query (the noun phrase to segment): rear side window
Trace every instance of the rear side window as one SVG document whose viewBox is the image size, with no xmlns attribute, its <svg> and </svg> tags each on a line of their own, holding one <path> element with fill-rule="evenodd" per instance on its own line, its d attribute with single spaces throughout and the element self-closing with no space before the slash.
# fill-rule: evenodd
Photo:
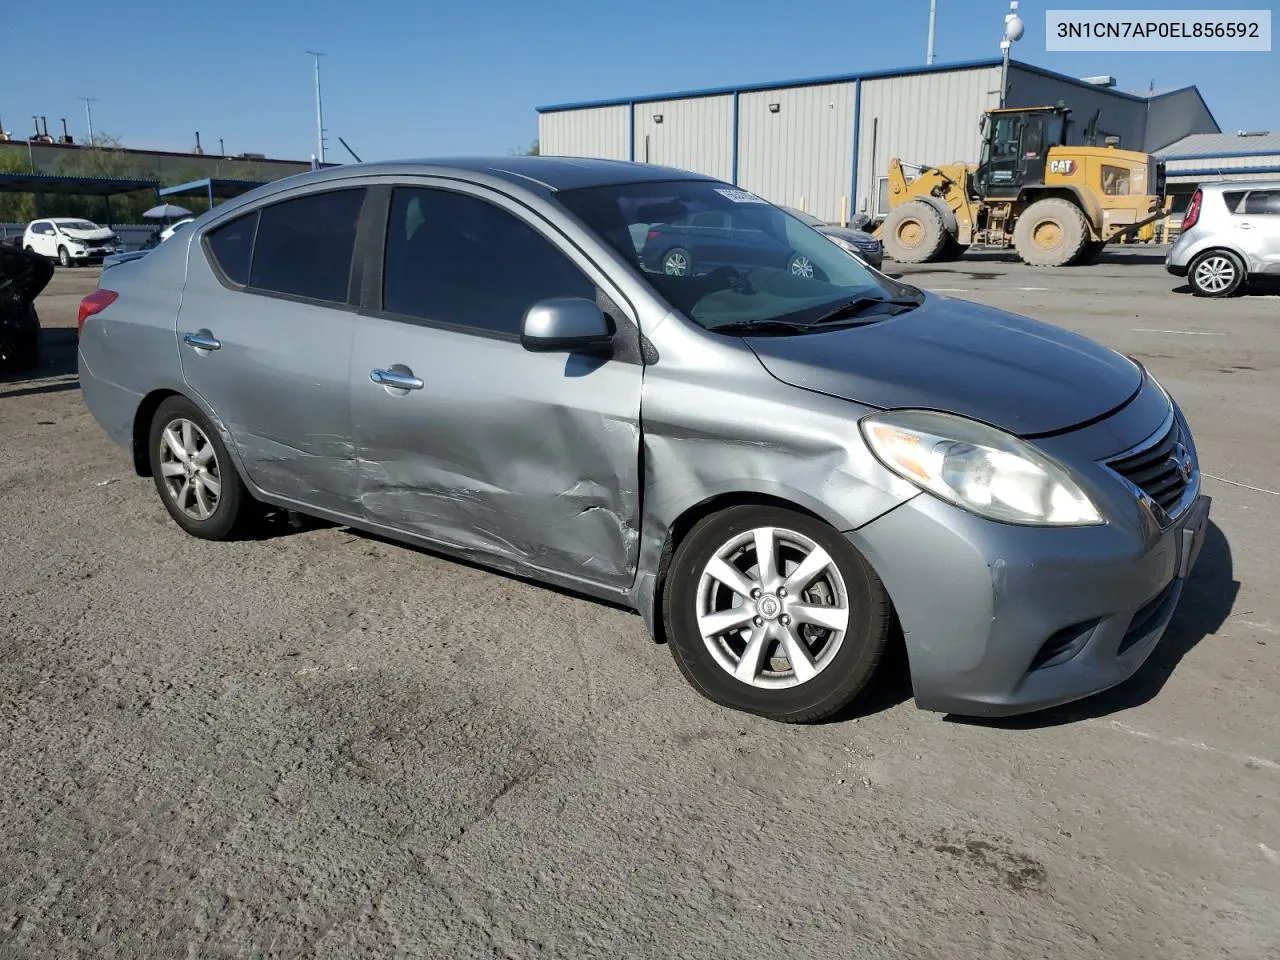
<svg viewBox="0 0 1280 960">
<path fill-rule="evenodd" d="M 1243 213 L 1248 214 L 1265 214 L 1280 215 L 1280 191 L 1271 190 L 1265 191 L 1255 191 L 1250 192 L 1245 201 Z"/>
<path fill-rule="evenodd" d="M 1234 213 L 1239 212 L 1240 203 L 1245 195 L 1245 191 L 1228 191 L 1223 194 L 1224 202 L 1230 212 Z"/>
<path fill-rule="evenodd" d="M 206 238 L 209 253 L 216 266 L 230 282 L 240 286 L 247 285 L 255 232 L 259 213 L 255 212 L 242 216 L 209 232 Z"/>
<path fill-rule="evenodd" d="M 346 303 L 356 239 L 357 224 L 365 194 L 364 187 L 317 193 L 271 205 L 260 210 L 249 275 L 249 286 L 257 290 L 324 302 Z"/>
</svg>

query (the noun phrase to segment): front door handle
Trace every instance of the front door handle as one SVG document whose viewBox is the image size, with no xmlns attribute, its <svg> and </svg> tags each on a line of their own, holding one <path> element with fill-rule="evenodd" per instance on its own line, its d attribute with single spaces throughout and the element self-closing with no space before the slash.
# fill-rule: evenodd
<svg viewBox="0 0 1280 960">
<path fill-rule="evenodd" d="M 185 343 L 201 350 L 216 350 L 220 349 L 221 343 L 207 330 L 203 329 L 195 333 L 186 334 L 183 339 Z"/>
<path fill-rule="evenodd" d="M 418 390 L 424 388 L 424 381 L 413 375 L 411 371 L 403 372 L 386 369 L 376 369 L 370 372 L 370 379 L 373 383 L 404 390 Z"/>
</svg>

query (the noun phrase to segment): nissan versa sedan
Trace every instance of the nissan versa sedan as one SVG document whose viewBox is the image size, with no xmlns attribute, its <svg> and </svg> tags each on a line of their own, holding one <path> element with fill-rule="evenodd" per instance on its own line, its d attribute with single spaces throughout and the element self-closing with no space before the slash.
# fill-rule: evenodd
<svg viewBox="0 0 1280 960">
<path fill-rule="evenodd" d="M 1014 714 L 1060 704 L 1112 687 L 1136 671 L 1165 633 L 1202 543 L 1208 515 L 1193 438 L 1180 408 L 1144 367 L 1087 339 L 1019 316 L 927 293 L 872 271 L 805 224 L 736 186 L 655 165 L 548 157 L 345 165 L 272 183 L 205 213 L 171 241 L 110 267 L 80 308 L 79 371 L 86 404 L 185 532 L 212 541 L 240 535 L 266 505 L 316 516 L 632 607 L 670 650 L 692 687 L 715 702 L 785 722 L 818 721 L 865 693 L 890 640 L 904 640 L 917 705 L 972 716 Z M 729 232 L 712 271 L 677 273 L 647 270 L 636 247 L 648 224 L 686 222 L 713 211 Z M 760 231 L 813 266 L 805 275 L 733 246 L 737 232 Z"/>
</svg>

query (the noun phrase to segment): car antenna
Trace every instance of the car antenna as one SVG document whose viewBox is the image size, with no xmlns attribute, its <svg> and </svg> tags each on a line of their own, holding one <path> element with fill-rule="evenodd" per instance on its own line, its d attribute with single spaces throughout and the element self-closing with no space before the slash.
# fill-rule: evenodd
<svg viewBox="0 0 1280 960">
<path fill-rule="evenodd" d="M 363 162 L 361 159 L 340 135 L 338 138 L 341 144 L 353 157 L 357 163 Z"/>
</svg>

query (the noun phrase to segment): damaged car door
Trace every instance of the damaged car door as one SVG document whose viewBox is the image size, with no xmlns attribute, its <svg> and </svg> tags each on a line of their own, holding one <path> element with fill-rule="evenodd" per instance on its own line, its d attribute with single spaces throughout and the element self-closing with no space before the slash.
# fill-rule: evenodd
<svg viewBox="0 0 1280 960">
<path fill-rule="evenodd" d="M 398 187 L 390 191 L 381 288 L 360 316 L 352 350 L 352 411 L 359 463 L 359 499 L 367 520 L 520 569 L 530 568 L 568 578 L 619 587 L 631 584 L 638 551 L 640 399 L 643 369 L 637 328 L 603 289 L 604 276 L 551 227 L 502 196 L 479 187 Z M 526 349 L 520 338 L 528 308 L 558 298 L 572 298 L 567 313 L 613 325 L 604 350 Z"/>
<path fill-rule="evenodd" d="M 358 295 L 352 296 L 350 278 L 365 187 L 348 187 L 298 195 L 254 209 L 209 229 L 189 254 L 188 274 L 176 327 L 184 379 L 226 426 L 250 479 L 264 491 L 306 505 L 348 514 L 355 497 L 355 474 L 349 407 L 350 340 Z"/>
</svg>

